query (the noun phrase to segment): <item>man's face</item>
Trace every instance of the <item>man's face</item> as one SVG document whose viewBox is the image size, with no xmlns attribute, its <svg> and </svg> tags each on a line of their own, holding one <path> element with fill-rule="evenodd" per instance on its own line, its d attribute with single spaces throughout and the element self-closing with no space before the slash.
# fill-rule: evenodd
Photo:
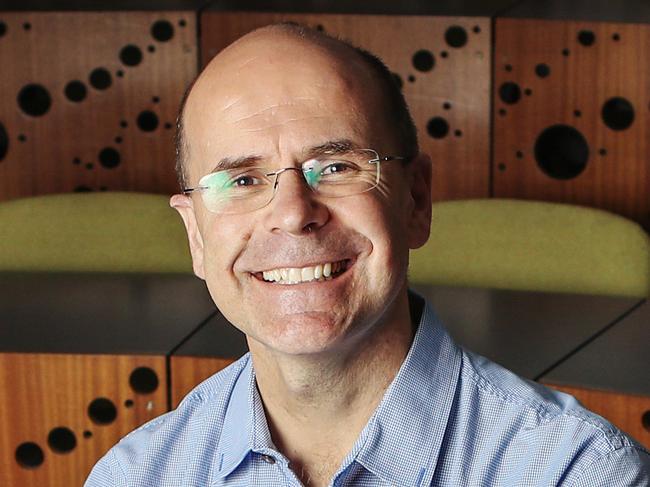
<svg viewBox="0 0 650 487">
<path fill-rule="evenodd" d="M 262 347 L 289 354 L 324 353 L 348 348 L 391 316 L 397 295 L 404 290 L 409 247 L 422 246 L 428 235 L 428 193 L 428 184 L 417 181 L 429 173 L 416 174 L 426 163 L 418 159 L 406 169 L 399 161 L 383 163 L 381 184 L 370 192 L 339 198 L 323 198 L 310 190 L 298 171 L 286 171 L 279 176 L 279 184 L 273 200 L 263 208 L 242 214 L 215 214 L 206 209 L 200 196 L 171 198 L 187 225 L 196 275 L 205 279 L 212 297 L 223 315 L 247 335 L 251 349 Z M 219 161 L 256 157 L 256 164 L 273 170 L 299 166 L 311 148 L 332 142 L 347 141 L 359 148 L 373 148 L 383 155 L 396 155 L 396 143 L 378 101 L 379 93 L 372 78 L 355 57 L 343 60 L 313 45 L 279 34 L 249 40 L 225 50 L 198 80 L 186 105 L 185 122 L 190 187 L 213 170 Z M 299 272 L 293 269 L 316 268 L 330 264 L 335 272 L 330 279 L 288 284 L 265 281 L 263 272 Z"/>
</svg>

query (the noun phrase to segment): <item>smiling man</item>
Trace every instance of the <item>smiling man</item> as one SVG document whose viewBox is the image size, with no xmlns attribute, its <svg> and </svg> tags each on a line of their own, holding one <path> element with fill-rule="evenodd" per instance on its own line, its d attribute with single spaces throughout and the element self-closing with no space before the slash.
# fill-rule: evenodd
<svg viewBox="0 0 650 487">
<path fill-rule="evenodd" d="M 222 51 L 198 77 L 183 107 L 179 137 L 179 173 L 184 192 L 170 199 L 186 225 L 196 275 L 203 279 L 222 314 L 246 334 L 251 353 L 196 387 L 175 410 L 130 433 L 97 464 L 87 482 L 87 487 L 274 486 L 591 486 L 648 485 L 649 452 L 598 417 L 582 409 L 573 398 L 523 380 L 454 344 L 425 301 L 407 290 L 408 251 L 427 242 L 431 215 L 431 162 L 418 149 L 415 130 L 402 97 L 389 72 L 374 56 L 304 27 L 281 24 L 254 31 Z"/>
</svg>

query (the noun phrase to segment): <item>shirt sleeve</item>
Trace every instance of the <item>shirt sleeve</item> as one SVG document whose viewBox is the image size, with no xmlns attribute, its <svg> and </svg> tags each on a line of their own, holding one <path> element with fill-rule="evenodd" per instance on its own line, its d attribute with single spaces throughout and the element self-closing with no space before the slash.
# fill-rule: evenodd
<svg viewBox="0 0 650 487">
<path fill-rule="evenodd" d="M 650 454 L 642 449 L 630 446 L 618 449 L 598 459 L 588 466 L 572 486 L 577 487 L 650 487 Z"/>
<path fill-rule="evenodd" d="M 128 487 L 126 478 L 121 468 L 117 463 L 113 450 L 110 450 L 104 457 L 99 460 L 92 470 L 83 487 Z"/>
</svg>

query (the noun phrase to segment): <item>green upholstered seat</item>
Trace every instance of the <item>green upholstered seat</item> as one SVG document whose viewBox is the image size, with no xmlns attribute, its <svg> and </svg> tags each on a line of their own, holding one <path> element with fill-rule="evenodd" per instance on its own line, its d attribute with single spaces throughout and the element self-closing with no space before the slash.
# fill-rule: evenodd
<svg viewBox="0 0 650 487">
<path fill-rule="evenodd" d="M 605 211 L 585 207 L 544 202 L 496 199 L 439 202 L 433 205 L 432 230 L 431 238 L 423 248 L 411 252 L 409 274 L 411 282 L 524 290 L 531 290 L 644 297 L 650 295 L 650 243 L 647 235 L 639 225 L 624 218 Z"/>
<path fill-rule="evenodd" d="M 132 272 L 192 273 L 190 255 L 183 225 L 176 211 L 169 207 L 167 196 L 150 194 L 118 192 L 99 193 L 76 193 L 41 196 L 8 201 L 0 203 L 0 270 L 9 271 Z"/>
</svg>

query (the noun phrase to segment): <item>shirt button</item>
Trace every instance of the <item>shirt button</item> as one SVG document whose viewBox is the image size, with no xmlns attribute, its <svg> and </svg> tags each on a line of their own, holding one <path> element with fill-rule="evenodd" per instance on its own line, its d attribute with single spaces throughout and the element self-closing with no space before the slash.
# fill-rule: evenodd
<svg viewBox="0 0 650 487">
<path fill-rule="evenodd" d="M 272 456 L 266 455 L 262 455 L 262 460 L 269 464 L 275 464 L 275 460 Z"/>
</svg>

